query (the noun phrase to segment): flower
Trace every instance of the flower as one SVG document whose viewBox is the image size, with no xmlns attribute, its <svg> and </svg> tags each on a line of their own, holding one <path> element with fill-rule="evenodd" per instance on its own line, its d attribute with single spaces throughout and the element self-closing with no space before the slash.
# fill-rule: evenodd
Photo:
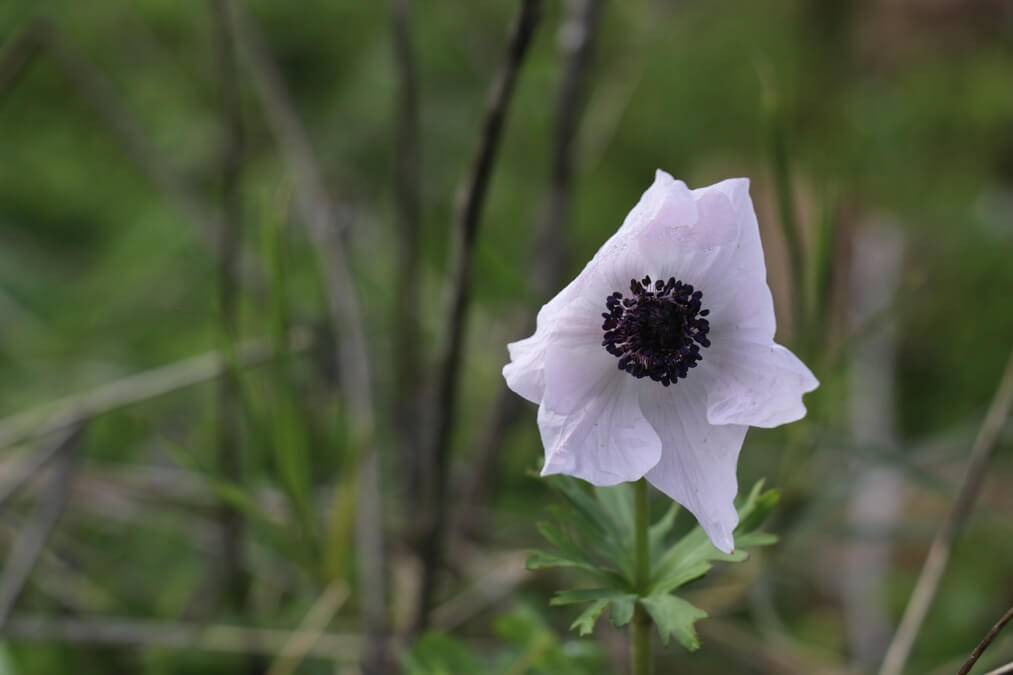
<svg viewBox="0 0 1013 675">
<path fill-rule="evenodd" d="M 733 502 L 737 490 L 736 465 L 748 426 L 772 427 L 797 420 L 806 415 L 801 396 L 819 386 L 815 376 L 792 352 L 774 342 L 775 318 L 755 212 L 748 191 L 749 179 L 731 179 L 694 191 L 662 170 L 616 232 L 575 279 L 539 310 L 535 335 L 508 345 L 511 361 L 502 370 L 509 388 L 539 406 L 537 420 L 546 455 L 542 475 L 568 474 L 602 486 L 645 478 L 653 485 L 692 512 L 717 548 L 729 554 L 734 548 L 733 531 L 739 520 Z"/>
</svg>

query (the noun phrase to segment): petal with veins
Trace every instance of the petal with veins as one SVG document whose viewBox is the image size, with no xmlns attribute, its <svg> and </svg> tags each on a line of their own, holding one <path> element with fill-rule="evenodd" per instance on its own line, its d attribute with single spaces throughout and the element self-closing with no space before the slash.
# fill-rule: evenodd
<svg viewBox="0 0 1013 675">
<path fill-rule="evenodd" d="M 658 435 L 641 412 L 637 394 L 640 383 L 617 370 L 613 370 L 603 375 L 582 407 L 569 414 L 560 414 L 549 409 L 544 403 L 538 409 L 538 423 L 547 456 L 541 475 L 562 473 L 581 478 L 595 485 L 611 485 L 639 479 L 658 462 L 661 452 L 661 442 Z"/>
<path fill-rule="evenodd" d="M 672 386 L 657 392 L 643 392 L 640 398 L 643 412 L 661 439 L 662 449 L 660 461 L 646 476 L 650 483 L 692 512 L 715 546 L 727 554 L 734 549 L 733 531 L 739 521 L 733 501 L 737 491 L 736 466 L 747 428 L 741 425 L 712 425 L 707 422 L 703 388 L 699 384 L 693 387 Z"/>
<path fill-rule="evenodd" d="M 789 350 L 775 343 L 765 345 L 740 342 L 715 344 L 707 357 L 713 380 L 707 391 L 707 420 L 712 424 L 741 424 L 769 428 L 801 419 L 807 412 L 802 400 L 802 394 L 814 390 L 819 383 L 807 366 Z"/>
<path fill-rule="evenodd" d="M 540 404 L 545 388 L 544 369 L 545 353 L 548 346 L 553 328 L 560 323 L 557 319 L 573 292 L 576 282 L 572 282 L 539 310 L 536 320 L 536 330 L 534 335 L 507 345 L 510 361 L 503 367 L 502 372 L 509 388 L 531 402 Z"/>
</svg>

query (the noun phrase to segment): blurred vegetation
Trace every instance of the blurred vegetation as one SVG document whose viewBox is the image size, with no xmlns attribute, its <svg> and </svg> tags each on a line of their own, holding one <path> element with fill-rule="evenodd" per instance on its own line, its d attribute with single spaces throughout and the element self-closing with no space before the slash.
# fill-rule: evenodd
<svg viewBox="0 0 1013 675">
<path fill-rule="evenodd" d="M 803 353 L 824 385 L 807 399 L 811 416 L 789 429 L 750 431 L 740 466 L 741 486 L 763 477 L 786 494 L 769 527 L 782 541 L 738 568 L 693 587 L 692 600 L 715 617 L 700 624 L 703 649 L 691 656 L 672 646 L 660 651 L 661 672 L 834 672 L 853 661 L 833 570 L 843 545 L 872 537 L 892 544 L 890 574 L 872 602 L 896 622 L 963 468 L 969 446 L 1013 344 L 1013 12 L 1002 0 L 774 0 L 770 2 L 635 0 L 605 4 L 591 72 L 566 241 L 573 274 L 618 225 L 660 166 L 695 187 L 733 175 L 751 176 L 780 320 L 779 340 Z M 344 582 L 352 592 L 325 625 L 339 635 L 362 631 L 354 529 L 358 465 L 331 351 L 325 288 L 302 218 L 291 203 L 292 182 L 240 57 L 239 82 L 244 132 L 239 340 L 262 339 L 270 362 L 238 372 L 241 476 L 222 475 L 218 466 L 220 415 L 217 386 L 210 380 L 101 415 L 85 425 L 71 502 L 17 605 L 17 614 L 296 629 L 330 583 Z M 157 185 L 84 96 L 64 62 L 42 47 L 15 78 L 0 81 L 0 417 L 213 350 L 242 351 L 222 330 L 216 243 L 225 137 L 211 6 L 158 0 L 117 3 L 9 0 L 0 5 L 0 46 L 9 51 L 20 32 L 44 20 L 79 63 L 98 74 L 154 152 L 149 160 L 176 177 L 212 217 L 200 223 Z M 396 631 L 407 627 L 417 568 L 405 513 L 391 404 L 401 382 L 391 363 L 397 231 L 393 182 L 397 83 L 387 3 L 251 0 L 245 6 L 259 25 L 310 137 L 330 192 L 350 224 L 344 238 L 366 324 L 377 399 L 390 612 Z M 547 300 L 532 289 L 530 266 L 549 177 L 563 4 L 548 2 L 512 105 L 479 232 L 453 474 L 467 475 L 489 411 L 504 385 L 499 373 L 518 318 Z M 440 337 L 454 195 L 475 145 L 486 93 L 515 3 L 416 3 L 413 24 L 421 102 L 421 308 L 424 373 L 431 375 Z M 409 672 L 609 672 L 623 662 L 622 636 L 605 625 L 590 640 L 566 633 L 572 613 L 547 603 L 560 578 L 525 572 L 500 596 L 394 659 Z M 951 672 L 1013 600 L 1013 461 L 1008 434 L 1002 437 L 983 493 L 911 657 L 909 673 Z M 896 447 L 867 447 L 849 437 L 848 418 L 850 237 L 869 225 L 895 228 L 905 241 L 897 294 L 881 319 L 859 328 L 858 337 L 895 322 Z M 496 558 L 538 544 L 535 522 L 556 499 L 529 471 L 542 456 L 532 408 L 509 430 L 481 510 L 486 526 L 454 543 L 441 603 L 495 581 Z M 0 673 L 195 673 L 261 669 L 273 662 L 207 650 L 30 639 L 11 634 L 0 646 Z M 858 472 L 875 466 L 897 469 L 907 487 L 900 519 L 886 532 L 855 533 L 846 522 L 845 504 Z M 218 562 L 220 503 L 242 515 L 247 587 L 241 608 L 231 605 Z M 805 289 L 792 289 L 776 199 L 783 180 L 812 273 Z M 0 511 L 0 556 L 6 559 L 46 485 L 34 480 Z M 0 483 L 45 442 L 27 439 L 2 451 Z M 1009 635 L 982 658 L 994 667 L 1013 658 Z M 289 352 L 288 333 L 298 327 L 313 336 L 313 346 Z M 793 322 L 790 299 L 796 290 L 812 306 Z M 311 657 L 298 672 L 329 672 L 327 658 Z M 356 673 L 357 651 L 338 666 Z M 762 656 L 771 649 L 797 670 Z"/>
</svg>

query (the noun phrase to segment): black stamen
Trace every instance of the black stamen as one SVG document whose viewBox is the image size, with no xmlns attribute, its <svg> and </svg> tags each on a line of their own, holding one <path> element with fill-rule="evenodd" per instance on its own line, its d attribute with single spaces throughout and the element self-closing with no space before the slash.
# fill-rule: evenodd
<svg viewBox="0 0 1013 675">
<path fill-rule="evenodd" d="M 617 291 L 607 296 L 602 328 L 604 332 L 602 344 L 606 351 L 618 358 L 618 368 L 638 378 L 649 377 L 666 387 L 687 375 L 689 369 L 696 367 L 702 356 L 700 349 L 712 345 L 708 337 L 709 321 L 703 318 L 709 315 L 709 310 L 701 308 L 702 292 L 687 284 L 672 277 L 665 282 L 658 280 L 652 284 L 651 276 L 645 276 L 642 280 L 630 279 L 630 298 Z"/>
</svg>

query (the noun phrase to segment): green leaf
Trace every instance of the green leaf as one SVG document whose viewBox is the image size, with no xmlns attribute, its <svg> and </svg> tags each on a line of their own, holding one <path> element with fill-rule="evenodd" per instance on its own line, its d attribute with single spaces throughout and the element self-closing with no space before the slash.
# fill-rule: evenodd
<svg viewBox="0 0 1013 675">
<path fill-rule="evenodd" d="M 659 558 L 665 547 L 664 543 L 674 524 L 679 510 L 679 504 L 673 500 L 668 510 L 662 518 L 650 526 L 649 531 L 649 535 L 650 549 L 652 553 L 652 558 Z"/>
<path fill-rule="evenodd" d="M 736 535 L 752 532 L 763 523 L 780 500 L 780 494 L 777 490 L 761 491 L 765 481 L 761 479 L 755 484 L 739 510 L 740 522 L 736 530 Z"/>
<path fill-rule="evenodd" d="M 540 521 L 536 523 L 536 527 L 541 535 L 552 545 L 561 549 L 565 549 L 571 546 L 571 541 L 563 532 L 559 527 L 552 523 L 547 521 Z"/>
<path fill-rule="evenodd" d="M 618 628 L 632 621 L 637 600 L 632 584 L 633 514 L 632 492 L 627 485 L 589 490 L 581 483 L 569 477 L 554 477 L 550 482 L 566 499 L 568 505 L 551 508 L 557 522 L 540 522 L 536 525 L 543 536 L 556 550 L 548 551 L 534 550 L 527 563 L 529 569 L 568 567 L 583 570 L 599 580 L 598 587 L 559 591 L 551 601 L 553 605 L 589 604 L 570 626 L 582 635 L 591 633 L 600 615 L 609 608 L 612 623 Z M 754 532 L 777 502 L 776 492 L 764 492 L 759 481 L 738 507 L 741 526 L 736 530 L 737 551 L 725 555 L 712 546 L 705 532 L 698 526 L 666 552 L 665 541 L 674 526 L 679 507 L 674 502 L 659 520 L 649 527 L 652 554 L 652 581 L 645 600 L 661 618 L 656 620 L 666 642 L 674 634 L 689 650 L 700 646 L 693 629 L 693 622 L 707 615 L 683 600 L 668 595 L 671 591 L 707 573 L 716 561 L 741 561 L 747 558 L 746 549 L 772 544 L 777 539 L 771 534 Z"/>
<path fill-rule="evenodd" d="M 611 588 L 592 588 L 590 589 L 575 589 L 558 591 L 550 601 L 550 605 L 560 605 L 579 604 L 593 601 L 601 599 L 612 599 L 629 595 L 625 593 Z"/>
<path fill-rule="evenodd" d="M 579 628 L 581 636 L 590 633 L 597 619 L 605 608 L 611 604 L 611 617 L 613 624 L 619 627 L 628 623 L 631 619 L 636 598 L 634 594 L 609 588 L 593 588 L 591 589 L 577 589 L 560 591 L 551 599 L 550 604 L 555 605 L 568 605 L 588 602 L 592 604 L 572 623 L 571 628 Z"/>
<path fill-rule="evenodd" d="M 574 534 L 553 523 L 542 521 L 536 525 L 542 535 L 549 543 L 558 548 L 563 556 L 575 561 L 581 561 L 599 571 L 603 567 L 581 544 Z M 565 521 L 565 514 L 559 518 Z"/>
<path fill-rule="evenodd" d="M 632 543 L 634 519 L 632 491 L 629 483 L 623 483 L 615 486 L 605 487 L 597 487 L 595 491 L 598 500 L 607 514 L 615 525 L 615 529 L 622 541 Z"/>
<path fill-rule="evenodd" d="M 628 594 L 613 599 L 610 610 L 611 621 L 615 627 L 619 628 L 629 623 L 633 616 L 636 599 L 636 595 Z"/>
<path fill-rule="evenodd" d="M 570 628 L 578 630 L 579 635 L 584 636 L 592 633 L 595 623 L 610 602 L 606 597 L 595 601 L 580 614 L 575 621 L 571 624 Z"/>
<path fill-rule="evenodd" d="M 641 602 L 656 624 L 663 641 L 667 645 L 673 635 L 685 649 L 694 651 L 700 648 L 700 641 L 694 627 L 695 622 L 708 616 L 707 612 L 674 595 L 661 594 L 642 599 Z"/>
<path fill-rule="evenodd" d="M 634 575 L 633 544 L 634 520 L 633 497 L 631 484 L 624 483 L 615 486 L 595 488 L 595 493 L 609 519 L 608 529 L 613 536 L 600 540 L 591 542 L 599 552 L 613 562 L 628 580 L 632 581 Z"/>
<path fill-rule="evenodd" d="M 669 593 L 709 572 L 715 562 L 741 562 L 749 556 L 746 549 L 773 544 L 778 539 L 774 535 L 752 532 L 760 525 L 777 503 L 779 496 L 776 491 L 762 492 L 763 481 L 758 481 L 738 509 L 740 524 L 736 531 L 736 550 L 729 554 L 722 553 L 713 546 L 703 529 L 699 525 L 659 558 L 652 571 L 651 594 Z"/>
<path fill-rule="evenodd" d="M 545 568 L 564 567 L 569 567 L 582 569 L 598 576 L 600 572 L 597 567 L 589 563 L 583 559 L 576 558 L 563 554 L 539 550 L 533 550 L 526 562 L 527 569 L 532 570 Z"/>
<path fill-rule="evenodd" d="M 761 547 L 768 546 L 775 544 L 780 539 L 777 535 L 770 533 L 755 532 L 736 537 L 736 544 L 740 549 Z"/>
<path fill-rule="evenodd" d="M 566 476 L 554 476 L 549 479 L 550 485 L 564 496 L 572 508 L 567 510 L 555 510 L 558 519 L 567 525 L 569 540 L 574 541 L 564 553 L 568 558 L 588 561 L 596 567 L 615 566 L 627 583 L 632 583 L 633 570 L 632 557 L 632 506 L 631 497 L 628 486 L 618 486 L 592 493 L 576 480 Z M 594 561 L 590 556 L 591 552 L 600 557 L 604 564 Z M 556 535 L 560 530 L 550 533 Z M 629 500 L 629 506 L 624 505 Z"/>
<path fill-rule="evenodd" d="M 563 495 L 576 510 L 577 520 L 583 533 L 593 536 L 608 536 L 612 534 L 609 527 L 610 519 L 602 506 L 574 479 L 559 475 L 548 479 L 549 484 Z"/>
<path fill-rule="evenodd" d="M 708 541 L 699 541 L 691 540 L 687 537 L 664 555 L 654 573 L 650 589 L 651 593 L 663 593 L 670 592 L 706 574 L 712 567 L 714 561 L 739 562 L 746 558 L 746 553 L 741 549 L 731 554 L 724 554 L 719 551 Z"/>
</svg>

